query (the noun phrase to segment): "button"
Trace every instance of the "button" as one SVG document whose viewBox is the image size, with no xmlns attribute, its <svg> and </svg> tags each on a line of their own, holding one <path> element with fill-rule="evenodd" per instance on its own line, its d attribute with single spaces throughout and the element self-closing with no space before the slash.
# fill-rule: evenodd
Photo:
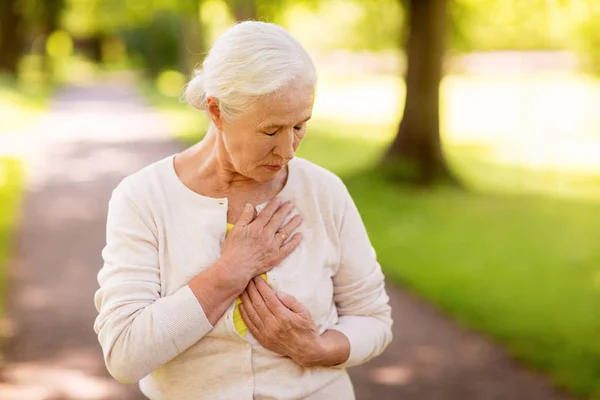
<svg viewBox="0 0 600 400">
<path fill-rule="evenodd" d="M 218 204 L 222 206 L 225 205 L 225 201 L 224 200 L 220 200 L 219 199 Z"/>
</svg>

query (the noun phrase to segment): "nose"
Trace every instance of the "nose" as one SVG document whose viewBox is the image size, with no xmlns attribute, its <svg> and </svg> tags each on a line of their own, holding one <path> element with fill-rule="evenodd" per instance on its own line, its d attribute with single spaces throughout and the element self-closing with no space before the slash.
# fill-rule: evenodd
<svg viewBox="0 0 600 400">
<path fill-rule="evenodd" d="M 277 143 L 273 153 L 280 157 L 287 162 L 287 161 L 291 160 L 294 156 L 294 133 L 292 128 L 284 134 L 280 135 L 279 138 L 280 139 Z"/>
</svg>

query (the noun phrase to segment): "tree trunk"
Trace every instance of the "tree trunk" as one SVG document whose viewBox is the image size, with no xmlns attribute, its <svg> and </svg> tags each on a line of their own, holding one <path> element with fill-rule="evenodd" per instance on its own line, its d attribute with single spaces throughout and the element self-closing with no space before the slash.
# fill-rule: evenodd
<svg viewBox="0 0 600 400">
<path fill-rule="evenodd" d="M 59 21 L 61 12 L 64 6 L 64 0 L 45 0 L 41 5 L 43 9 L 42 20 L 42 27 L 46 43 L 52 33 L 53 33 L 59 29 Z M 54 78 L 54 65 L 47 52 L 45 46 L 42 59 L 42 69 L 48 81 L 52 81 Z"/>
<path fill-rule="evenodd" d="M 182 22 L 181 26 L 183 39 L 180 48 L 180 63 L 182 71 L 189 76 L 197 66 L 201 64 L 205 53 L 203 28 L 202 28 L 200 12 L 201 9 L 199 1 L 193 1 L 193 11 L 182 16 Z"/>
<path fill-rule="evenodd" d="M 409 29 L 406 47 L 407 64 L 406 79 L 406 99 L 403 117 L 396 137 L 384 158 L 384 164 L 398 166 L 401 179 L 423 184 L 430 184 L 440 179 L 458 183 L 448 168 L 441 148 L 439 126 L 439 87 L 442 75 L 442 64 L 444 53 L 447 10 L 447 0 L 411 0 L 406 2 L 407 6 Z"/>
<path fill-rule="evenodd" d="M 17 0 L 0 0 L 0 72 L 7 72 L 16 78 L 18 71 L 18 62 L 24 51 L 24 46 L 25 42 L 20 28 L 22 17 L 16 10 Z"/>
<path fill-rule="evenodd" d="M 255 0 L 229 0 L 228 3 L 230 7 L 232 13 L 236 21 L 240 22 L 248 20 L 257 20 L 257 12 L 255 2 Z"/>
</svg>

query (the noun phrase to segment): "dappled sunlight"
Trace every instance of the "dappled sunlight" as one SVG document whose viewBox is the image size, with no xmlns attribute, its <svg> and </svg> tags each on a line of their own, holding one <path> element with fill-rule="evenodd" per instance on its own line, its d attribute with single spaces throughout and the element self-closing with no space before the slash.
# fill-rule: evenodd
<svg viewBox="0 0 600 400">
<path fill-rule="evenodd" d="M 573 140 L 589 136 L 600 136 L 600 125 L 598 121 L 597 105 L 600 100 L 600 83 L 582 75 L 563 74 L 557 75 L 516 76 L 479 77 L 447 76 L 442 85 L 442 102 L 443 116 L 442 129 L 448 142 L 453 143 L 472 141 L 492 143 L 516 143 L 533 138 Z"/>
<path fill-rule="evenodd" d="M 370 379 L 379 384 L 390 385 L 405 385 L 411 383 L 414 379 L 414 373 L 412 369 L 406 366 L 397 365 L 395 366 L 389 366 L 372 369 Z"/>
<path fill-rule="evenodd" d="M 251 104 L 226 98 L 259 92 L 244 83 L 261 83 L 264 70 L 272 81 L 279 81 L 285 69 L 257 49 L 270 41 L 262 36 L 252 56 L 218 47 L 215 40 L 231 25 L 248 19 L 282 24 L 308 52 L 319 74 L 315 103 L 305 138 L 295 154 L 339 175 L 357 207 L 385 276 L 394 324 L 392 344 L 370 362 L 349 369 L 357 399 L 420 399 L 566 400 L 571 396 L 552 387 L 560 384 L 577 396 L 600 398 L 600 361 L 598 305 L 600 296 L 600 79 L 600 56 L 600 0 L 489 0 L 447 1 L 449 8 L 417 7 L 418 1 L 378 0 L 272 0 L 122 1 L 86 0 L 58 1 L 8 0 L 17 4 L 0 18 L 14 41 L 2 41 L 0 73 L 0 339 L 0 400 L 141 400 L 139 385 L 122 385 L 110 376 L 93 327 L 98 314 L 94 302 L 106 241 L 106 221 L 111 195 L 125 177 L 201 141 L 210 123 L 205 114 L 182 101 L 185 86 L 198 67 L 204 68 L 202 86 L 208 96 L 218 96 L 222 111 L 254 111 Z M 408 179 L 440 161 L 439 147 L 457 183 L 432 179 L 429 185 L 410 185 Z M 409 70 L 414 123 L 403 123 L 415 135 L 389 149 L 403 120 Z M 439 105 L 439 133 L 428 123 L 438 119 L 430 110 Z M 256 131 L 255 139 L 278 144 L 282 136 L 271 139 Z M 441 67 L 439 98 L 434 94 Z M 144 194 L 133 186 L 130 197 Z M 417 132 L 420 121 L 427 131 Z"/>
<path fill-rule="evenodd" d="M 422 362 L 430 364 L 441 364 L 445 360 L 447 360 L 447 355 L 445 354 L 443 349 L 430 346 L 421 345 L 423 346 L 417 346 L 414 351 L 416 359 Z"/>
<path fill-rule="evenodd" d="M 53 399 L 58 398 L 66 400 L 86 400 L 117 399 L 124 394 L 123 387 L 111 378 L 96 376 L 85 371 L 85 365 L 89 357 L 78 353 L 77 349 L 71 349 L 72 355 L 68 357 L 57 357 L 48 361 L 13 364 L 2 375 L 4 382 L 0 384 L 0 398 L 15 400 Z"/>
<path fill-rule="evenodd" d="M 404 82 L 395 76 L 350 76 L 345 79 L 326 77 L 319 81 L 313 114 L 313 118 L 324 118 L 349 123 L 387 124 L 396 123 L 401 111 L 405 89 Z M 380 137 L 389 137 L 391 132 L 386 132 Z"/>
<path fill-rule="evenodd" d="M 600 82 L 585 76 L 566 73 L 542 74 L 525 76 L 511 75 L 462 76 L 456 75 L 446 77 L 442 83 L 441 126 L 444 143 L 454 158 L 461 162 L 463 146 L 476 146 L 485 151 L 474 156 L 489 167 L 518 169 L 517 173 L 502 173 L 500 185 L 495 186 L 494 174 L 485 176 L 481 173 L 467 173 L 466 180 L 488 180 L 484 188 L 517 191 L 530 191 L 579 197 L 577 186 L 585 187 L 586 197 L 600 197 L 585 180 L 600 176 L 600 113 L 596 111 L 600 100 Z M 310 132 L 323 133 L 346 138 L 350 141 L 359 138 L 380 147 L 395 134 L 403 102 L 404 86 L 402 80 L 393 76 L 335 76 L 325 75 L 320 81 Z M 535 180 L 538 173 L 547 175 L 544 179 L 523 184 L 524 180 Z"/>
<path fill-rule="evenodd" d="M 501 165 L 518 165 L 532 169 L 553 170 L 563 172 L 571 172 L 581 174 L 587 174 L 600 175 L 600 136 L 596 138 L 582 138 L 573 140 L 565 139 L 557 139 L 537 137 L 522 141 L 518 147 L 500 146 L 492 148 L 492 160 Z"/>
<path fill-rule="evenodd" d="M 23 288 L 21 293 L 17 296 L 17 300 L 22 304 L 25 309 L 32 310 L 41 310 L 53 307 L 53 302 L 55 294 L 52 291 L 40 286 L 30 286 Z"/>
</svg>

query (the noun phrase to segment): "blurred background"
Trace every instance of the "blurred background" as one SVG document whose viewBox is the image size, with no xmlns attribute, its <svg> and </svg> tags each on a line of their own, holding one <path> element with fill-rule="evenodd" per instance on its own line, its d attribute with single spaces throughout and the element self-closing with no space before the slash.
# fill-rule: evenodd
<svg viewBox="0 0 600 400">
<path fill-rule="evenodd" d="M 600 31 L 600 0 L 0 0 L 0 307 L 2 311 L 3 365 L 0 381 L 1 399 L 134 399 L 138 390 L 119 385 L 107 376 L 92 326 L 95 315 L 93 300 L 103 243 L 107 201 L 113 188 L 125 175 L 200 140 L 208 124 L 202 114 L 180 101 L 183 87 L 215 38 L 235 22 L 251 19 L 280 23 L 308 49 L 318 67 L 319 79 L 313 118 L 298 154 L 341 175 L 358 205 L 389 283 L 394 310 L 396 340 L 382 357 L 351 371 L 359 399 L 600 399 Z"/>
</svg>

